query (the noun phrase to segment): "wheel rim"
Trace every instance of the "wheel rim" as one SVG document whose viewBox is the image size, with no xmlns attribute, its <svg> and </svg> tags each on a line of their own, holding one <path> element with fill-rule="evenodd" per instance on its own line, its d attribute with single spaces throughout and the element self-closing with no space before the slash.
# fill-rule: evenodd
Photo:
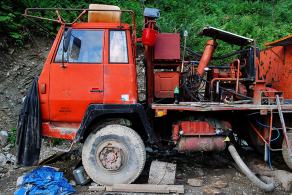
<svg viewBox="0 0 292 195">
<path fill-rule="evenodd" d="M 97 150 L 96 153 L 96 159 L 98 163 L 104 170 L 112 172 L 116 172 L 122 169 L 126 162 L 128 157 L 128 154 L 125 145 L 115 140 L 110 140 L 104 142 L 99 145 Z"/>
</svg>

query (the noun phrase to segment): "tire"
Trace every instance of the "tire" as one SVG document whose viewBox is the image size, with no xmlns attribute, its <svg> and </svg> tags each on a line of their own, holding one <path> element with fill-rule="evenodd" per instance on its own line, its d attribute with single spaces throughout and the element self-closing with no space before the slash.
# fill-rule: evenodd
<svg viewBox="0 0 292 195">
<path fill-rule="evenodd" d="M 292 169 L 292 157 L 288 155 L 288 152 L 286 142 L 284 137 L 283 135 L 282 148 L 282 154 L 284 161 L 289 168 L 291 171 Z M 290 146 L 292 142 L 292 137 L 291 132 L 287 132 L 288 139 L 290 142 Z"/>
<path fill-rule="evenodd" d="M 95 133 L 88 136 L 83 146 L 82 153 L 82 162 L 85 170 L 90 178 L 95 182 L 102 185 L 124 184 L 128 184 L 134 182 L 141 173 L 144 167 L 146 159 L 146 155 L 145 148 L 144 144 L 141 138 L 135 131 L 128 127 L 120 125 L 109 125 L 102 128 Z"/>
</svg>

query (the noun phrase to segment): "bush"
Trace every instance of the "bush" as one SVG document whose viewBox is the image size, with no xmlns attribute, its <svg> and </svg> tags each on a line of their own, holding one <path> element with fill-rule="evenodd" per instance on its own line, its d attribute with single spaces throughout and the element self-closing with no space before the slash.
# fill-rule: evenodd
<svg viewBox="0 0 292 195">
<path fill-rule="evenodd" d="M 290 34 L 292 30 L 290 23 L 292 16 L 292 1 L 288 0 L 277 0 L 271 1 L 261 0 L 220 0 L 216 1 L 210 0 L 185 0 L 181 1 L 173 0 L 142 0 L 138 1 L 126 0 L 94 0 L 89 3 L 96 3 L 111 4 L 119 6 L 124 9 L 131 9 L 135 11 L 138 30 L 138 36 L 140 36 L 143 24 L 143 11 L 144 7 L 155 7 L 161 10 L 161 18 L 157 19 L 162 32 L 180 32 L 184 30 L 189 30 L 189 35 L 187 45 L 195 50 L 201 50 L 203 49 L 206 38 L 197 36 L 197 32 L 204 26 L 209 25 L 255 39 L 261 48 L 265 42 L 271 41 Z M 5 37 L 9 37 L 12 41 L 21 45 L 28 33 L 25 31 L 28 29 L 35 29 L 38 27 L 24 19 L 21 15 L 26 7 L 53 7 L 88 8 L 89 1 L 83 1 L 65 0 L 61 1 L 57 0 L 37 0 L 18 0 L 16 5 L 9 1 L 0 2 L 0 26 L 1 24 L 0 34 Z M 57 27 L 49 22 L 37 21 L 52 34 L 56 33 Z M 224 44 L 220 48 L 220 53 L 224 53 L 234 49 Z M 76 17 L 76 13 L 67 12 L 63 14 L 66 19 L 71 19 Z M 50 12 L 49 17 L 55 14 Z"/>
</svg>

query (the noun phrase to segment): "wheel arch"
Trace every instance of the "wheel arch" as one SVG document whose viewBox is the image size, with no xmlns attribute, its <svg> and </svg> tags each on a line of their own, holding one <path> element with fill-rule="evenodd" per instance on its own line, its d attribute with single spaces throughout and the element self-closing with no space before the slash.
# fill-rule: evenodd
<svg viewBox="0 0 292 195">
<path fill-rule="evenodd" d="M 148 142 L 151 144 L 157 143 L 157 139 L 151 126 L 147 118 L 147 116 L 143 107 L 141 104 L 135 104 L 119 105 L 115 104 L 111 105 L 97 104 L 91 104 L 87 109 L 86 113 L 78 130 L 75 138 L 75 142 L 84 142 L 88 135 L 96 129 L 100 127 L 101 128 L 107 125 L 111 122 L 116 122 L 114 123 L 128 126 L 131 122 L 131 127 L 143 138 L 144 142 Z"/>
</svg>

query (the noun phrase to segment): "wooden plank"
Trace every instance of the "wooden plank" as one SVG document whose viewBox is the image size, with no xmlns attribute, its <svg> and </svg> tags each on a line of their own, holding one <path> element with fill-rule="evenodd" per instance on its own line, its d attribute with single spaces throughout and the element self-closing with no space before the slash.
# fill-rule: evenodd
<svg viewBox="0 0 292 195">
<path fill-rule="evenodd" d="M 104 189 L 104 187 L 106 192 L 124 192 L 143 193 L 175 193 L 179 194 L 184 193 L 184 186 L 182 185 L 164 185 L 144 184 L 116 184 L 112 186 L 91 186 L 89 187 L 89 191 L 105 191 L 101 189 Z"/>
<path fill-rule="evenodd" d="M 115 184 L 115 185 L 107 187 L 106 186 L 106 191 L 111 191 L 111 192 L 115 191 L 126 192 L 135 192 L 156 193 L 184 193 L 184 186 L 182 185 L 162 185 L 144 184 Z"/>
<path fill-rule="evenodd" d="M 106 190 L 106 187 L 104 186 L 89 186 L 89 191 L 96 191 L 101 192 Z"/>
</svg>

